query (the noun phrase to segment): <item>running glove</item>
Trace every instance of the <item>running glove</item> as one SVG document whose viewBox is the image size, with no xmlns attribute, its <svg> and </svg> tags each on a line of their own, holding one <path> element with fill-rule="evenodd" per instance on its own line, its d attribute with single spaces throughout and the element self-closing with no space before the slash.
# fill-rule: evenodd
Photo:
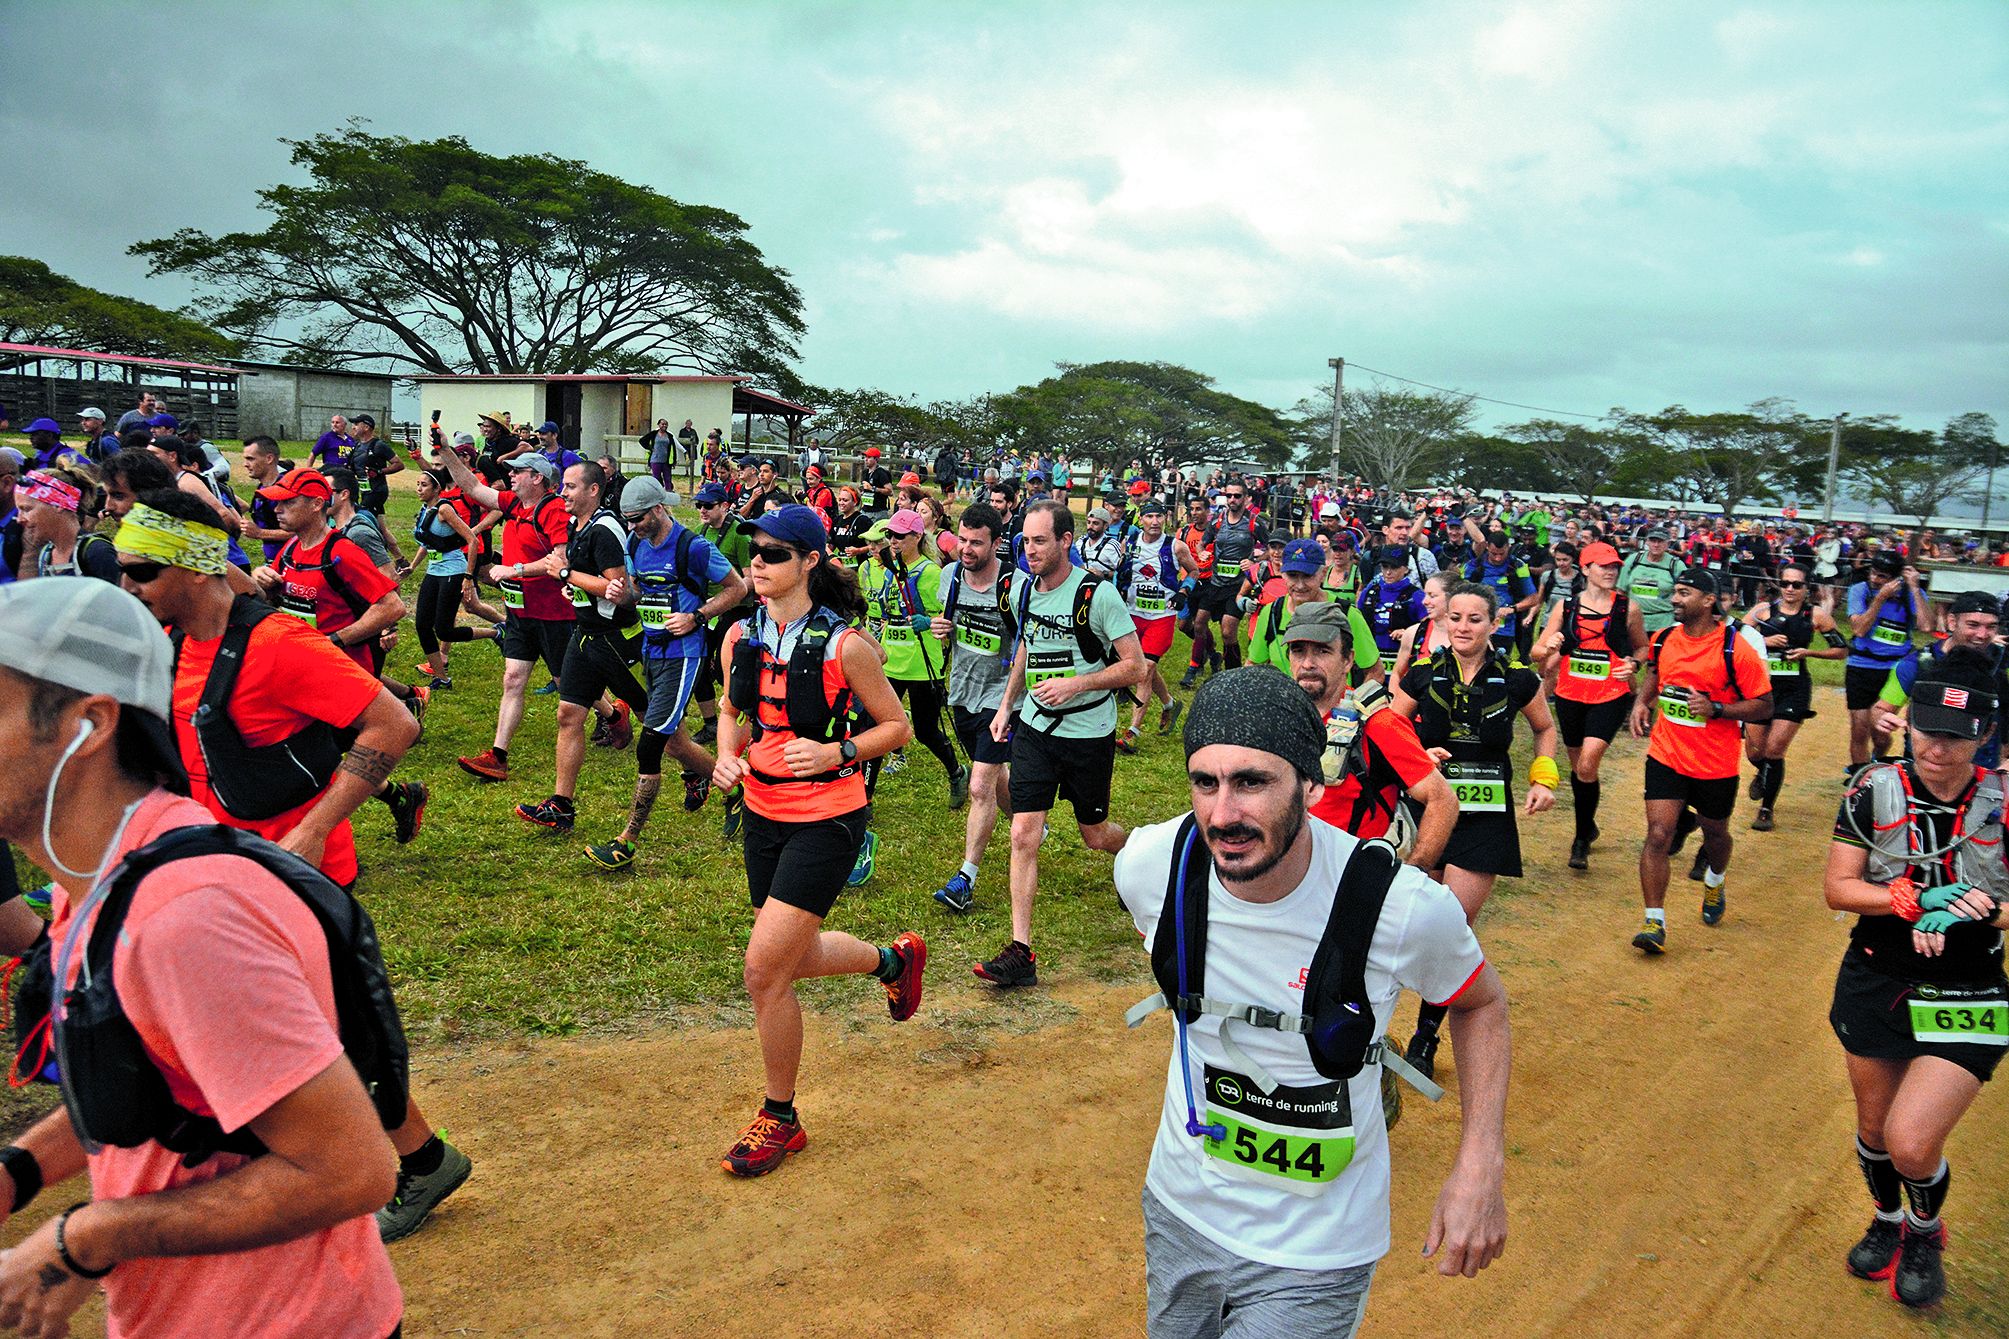
<svg viewBox="0 0 2009 1339">
<path fill-rule="evenodd" d="M 1964 923 L 1964 919 L 1952 912 L 1944 910 L 1935 910 L 1924 913 L 1913 927 L 1917 931 L 1930 934 L 1944 934 L 1953 926 Z"/>
<path fill-rule="evenodd" d="M 1968 884 L 1956 882 L 1948 885 L 1920 890 L 1917 895 L 1918 904 L 1922 911 L 1929 912 L 1944 911 L 1968 891 Z"/>
</svg>

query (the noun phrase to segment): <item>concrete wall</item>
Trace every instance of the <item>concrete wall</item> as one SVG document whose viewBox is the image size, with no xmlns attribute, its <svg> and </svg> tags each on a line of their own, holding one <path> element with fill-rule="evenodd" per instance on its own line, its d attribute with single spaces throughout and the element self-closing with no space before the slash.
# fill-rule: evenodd
<svg viewBox="0 0 2009 1339">
<path fill-rule="evenodd" d="M 732 400 L 734 383 L 728 379 L 712 381 L 670 381 L 655 385 L 650 427 L 657 418 L 667 419 L 672 433 L 678 432 L 688 417 L 702 440 L 714 426 L 730 442 L 733 429 Z M 637 452 L 637 461 L 645 464 L 633 442 L 628 445 Z"/>
<path fill-rule="evenodd" d="M 623 434 L 627 383 L 587 383 L 581 386 L 579 449 L 582 454 L 595 459 Z M 635 449 L 632 440 L 628 448 Z"/>
<path fill-rule="evenodd" d="M 482 415 L 498 411 L 510 413 L 513 424 L 530 423 L 533 427 L 544 421 L 545 403 L 544 384 L 536 381 L 494 380 L 471 380 L 451 382 L 419 382 L 421 425 L 429 422 L 434 409 L 441 410 L 440 424 L 450 441 L 456 433 L 467 432 L 479 436 L 478 420 Z"/>
<path fill-rule="evenodd" d="M 374 416 L 382 433 L 388 434 L 392 418 L 392 379 L 307 370 L 243 368 L 239 381 L 238 422 L 242 438 L 265 433 L 283 440 L 312 440 L 328 429 L 328 420 L 336 413 L 349 417 L 362 412 Z"/>
</svg>

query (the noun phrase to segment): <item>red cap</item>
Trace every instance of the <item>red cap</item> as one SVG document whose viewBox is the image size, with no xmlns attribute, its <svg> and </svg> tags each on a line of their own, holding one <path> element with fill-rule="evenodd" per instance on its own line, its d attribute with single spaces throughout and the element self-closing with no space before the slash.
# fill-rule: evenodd
<svg viewBox="0 0 2009 1339">
<path fill-rule="evenodd" d="M 332 500 L 332 489 L 329 481 L 320 471 L 309 468 L 296 468 L 284 474 L 276 483 L 257 490 L 257 497 L 274 502 L 304 497 Z"/>
<path fill-rule="evenodd" d="M 1616 549 L 1609 544 L 1601 541 L 1586 545 L 1579 553 L 1579 565 L 1620 565 L 1622 560 Z"/>
<path fill-rule="evenodd" d="M 913 472 L 907 472 L 900 477 L 898 487 L 921 487 L 921 482 L 919 475 Z"/>
<path fill-rule="evenodd" d="M 868 447 L 863 454 L 869 458 L 878 458 L 881 454 L 880 448 L 875 447 Z"/>
</svg>

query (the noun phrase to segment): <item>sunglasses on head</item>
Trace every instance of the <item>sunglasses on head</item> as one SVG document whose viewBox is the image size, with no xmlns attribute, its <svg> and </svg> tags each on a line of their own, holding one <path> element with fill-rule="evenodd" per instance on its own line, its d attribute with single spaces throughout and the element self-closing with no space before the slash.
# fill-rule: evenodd
<svg viewBox="0 0 2009 1339">
<path fill-rule="evenodd" d="M 786 545 L 770 544 L 756 544 L 749 547 L 751 556 L 771 565 L 776 565 L 791 562 L 801 556 L 799 551 Z"/>
<path fill-rule="evenodd" d="M 154 561 L 137 561 L 119 564 L 120 575 L 139 585 L 150 584 L 172 565 Z"/>
</svg>

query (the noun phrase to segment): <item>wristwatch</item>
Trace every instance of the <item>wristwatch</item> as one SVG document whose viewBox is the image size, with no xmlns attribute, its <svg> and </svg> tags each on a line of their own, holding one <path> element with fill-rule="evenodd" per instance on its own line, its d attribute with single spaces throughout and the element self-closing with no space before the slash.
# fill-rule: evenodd
<svg viewBox="0 0 2009 1339">
<path fill-rule="evenodd" d="M 562 583 L 568 582 L 571 575 L 572 569 L 568 566 L 562 566 L 557 573 L 557 579 Z"/>
<path fill-rule="evenodd" d="M 858 750 L 854 739 L 847 738 L 839 742 L 840 754 L 843 763 L 848 764 L 856 761 Z"/>
</svg>

